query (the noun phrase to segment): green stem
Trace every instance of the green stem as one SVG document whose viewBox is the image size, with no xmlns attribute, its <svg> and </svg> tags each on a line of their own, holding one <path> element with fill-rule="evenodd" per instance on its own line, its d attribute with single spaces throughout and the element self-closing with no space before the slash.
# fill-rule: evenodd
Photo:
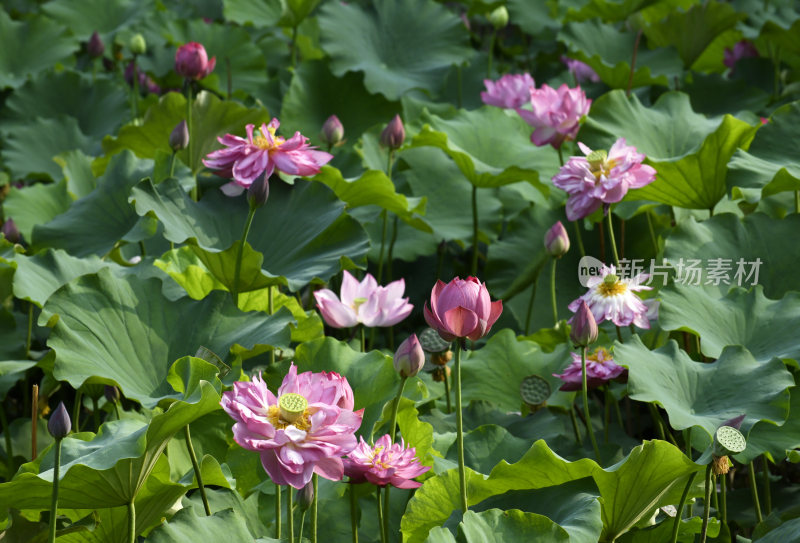
<svg viewBox="0 0 800 543">
<path fill-rule="evenodd" d="M 377 505 L 376 507 L 378 523 L 378 528 L 380 532 L 381 542 L 384 543 L 388 543 L 386 537 L 386 533 L 384 529 L 383 513 L 381 491 L 381 487 L 376 485 L 376 493 Z"/>
<path fill-rule="evenodd" d="M 682 517 L 683 509 L 690 489 L 697 472 L 694 472 L 689 475 L 678 505 L 673 527 L 671 539 L 671 543 L 677 543 L 678 532 Z"/>
<path fill-rule="evenodd" d="M 757 521 L 757 524 L 760 524 L 763 520 L 762 513 L 759 501 L 754 465 L 754 461 L 751 461 L 748 467 L 751 490 L 754 507 Z"/>
<path fill-rule="evenodd" d="M 718 494 L 716 490 L 717 487 L 716 482 L 716 477 L 717 476 L 712 474 L 712 494 L 713 504 L 716 511 L 719 511 L 719 499 Z"/>
<path fill-rule="evenodd" d="M 99 428 L 100 424 L 99 417 L 99 413 L 98 400 L 93 397 L 92 400 L 92 413 L 93 421 L 95 432 L 97 432 Z"/>
<path fill-rule="evenodd" d="M 577 444 L 581 447 L 583 446 L 583 443 L 576 417 L 575 412 L 574 405 L 570 409 L 570 417 Z"/>
<path fill-rule="evenodd" d="M 275 486 L 276 493 L 275 508 L 275 538 L 280 540 L 282 536 L 282 506 L 281 502 L 282 492 L 282 486 L 276 483 Z"/>
<path fill-rule="evenodd" d="M 711 488 L 712 465 L 710 462 L 706 468 L 705 483 L 704 512 L 703 515 L 700 539 L 700 543 L 706 543 L 707 532 L 710 510 Z"/>
<path fill-rule="evenodd" d="M 587 386 L 586 355 L 586 346 L 582 346 L 581 349 L 582 375 L 582 395 L 583 399 L 584 415 L 590 439 L 597 461 L 600 462 L 600 457 L 599 450 L 594 433 L 589 410 Z"/>
<path fill-rule="evenodd" d="M 579 221 L 573 221 L 575 233 L 579 251 L 582 259 L 586 254 L 583 242 L 580 228 Z"/>
<path fill-rule="evenodd" d="M 59 473 L 60 469 L 61 447 L 61 439 L 56 439 L 55 444 L 55 449 L 54 470 L 52 490 L 52 497 L 50 514 L 49 535 L 48 543 L 54 543 L 56 536 L 56 525 L 58 502 Z"/>
<path fill-rule="evenodd" d="M 360 343 L 361 353 L 366 352 L 365 345 L 365 329 L 363 324 L 361 324 L 360 326 L 359 324 L 360 330 Z"/>
<path fill-rule="evenodd" d="M 450 379 L 447 374 L 446 366 L 442 368 L 444 372 L 444 382 L 446 402 L 446 413 L 449 414 L 452 412 L 451 400 L 450 395 Z"/>
<path fill-rule="evenodd" d="M 120 411 L 118 402 L 114 402 L 114 407 L 117 420 L 121 420 L 121 413 Z"/>
<path fill-rule="evenodd" d="M 462 66 L 459 64 L 457 67 L 457 108 L 460 109 L 462 108 L 462 78 L 463 80 L 462 73 Z"/>
<path fill-rule="evenodd" d="M 137 70 L 136 55 L 134 55 L 132 63 L 133 67 L 132 74 L 132 86 L 131 103 L 132 117 L 134 120 L 138 118 L 138 107 L 139 85 L 139 80 Z"/>
<path fill-rule="evenodd" d="M 619 259 L 616 244 L 612 220 L 612 213 L 609 208 L 607 215 L 607 219 L 609 235 L 610 242 L 612 249 L 612 253 L 617 274 L 621 273 L 620 272 Z"/>
<path fill-rule="evenodd" d="M 477 196 L 477 186 L 473 185 L 472 190 L 472 208 L 473 230 L 473 247 L 471 265 L 471 276 L 477 276 L 478 258 L 478 219 Z"/>
<path fill-rule="evenodd" d="M 34 307 L 33 302 L 28 302 L 28 322 L 27 326 L 26 347 L 26 358 L 30 360 L 30 354 L 32 342 L 33 321 Z"/>
<path fill-rule="evenodd" d="M 249 209 L 248 215 L 243 232 L 241 241 L 238 248 L 235 266 L 234 280 L 231 289 L 234 304 L 238 309 L 238 304 L 239 284 L 241 272 L 241 266 L 243 255 L 243 250 L 252 224 L 253 218 L 257 208 L 255 204 L 251 203 Z"/>
<path fill-rule="evenodd" d="M 766 515 L 770 515 L 772 510 L 771 496 L 770 481 L 770 474 L 768 460 L 766 455 L 762 455 L 763 467 L 764 494 L 765 508 Z"/>
<path fill-rule="evenodd" d="M 799 214 L 800 214 L 800 190 L 796 190 L 795 193 L 795 212 Z"/>
<path fill-rule="evenodd" d="M 298 31 L 298 27 L 294 26 L 292 31 L 292 35 L 290 49 L 291 67 L 295 69 L 297 62 L 297 48 L 296 43 Z"/>
<path fill-rule="evenodd" d="M 301 525 L 300 523 L 298 542 L 302 543 L 303 537 L 303 531 L 306 513 L 308 511 L 303 511 L 301 515 Z"/>
<path fill-rule="evenodd" d="M 293 512 L 294 504 L 293 487 L 287 484 L 287 513 L 288 535 L 290 543 L 295 543 L 294 532 Z"/>
<path fill-rule="evenodd" d="M 407 379 L 407 377 L 401 377 L 401 381 L 396 398 L 395 397 L 390 422 L 390 433 L 389 433 L 391 442 L 393 443 L 395 438 L 397 416 L 401 399 L 403 394 Z"/>
<path fill-rule="evenodd" d="M 496 37 L 496 30 L 493 29 L 490 39 L 489 44 L 488 54 L 487 71 L 487 78 L 491 79 L 492 75 L 492 69 L 493 53 L 494 45 Z"/>
<path fill-rule="evenodd" d="M 318 476 L 316 473 L 312 475 L 314 494 L 311 511 L 311 539 L 312 543 L 317 543 L 318 503 Z"/>
<path fill-rule="evenodd" d="M 128 539 L 129 543 L 136 543 L 136 519 L 134 499 L 131 499 L 127 506 L 128 510 L 128 527 L 129 537 Z"/>
<path fill-rule="evenodd" d="M 274 288 L 271 284 L 268 288 L 268 314 L 271 315 L 274 313 Z M 275 350 L 273 347 L 269 352 L 270 365 L 274 365 L 275 361 Z"/>
<path fill-rule="evenodd" d="M 629 74 L 629 78 L 626 91 L 626 97 L 630 97 L 635 69 L 638 50 L 643 31 L 641 29 L 637 33 L 632 54 L 631 65 Z"/>
<path fill-rule="evenodd" d="M 663 425 L 655 406 L 651 403 L 647 403 L 652 418 L 654 427 L 658 430 L 659 437 L 662 441 L 666 441 L 666 437 Z"/>
<path fill-rule="evenodd" d="M 390 485 L 388 485 L 384 488 L 383 505 L 383 524 L 382 529 L 387 543 L 390 541 L 389 536 L 389 520 L 390 516 L 389 507 L 389 503 Z"/>
<path fill-rule="evenodd" d="M 188 452 L 191 460 L 203 504 L 207 516 L 211 516 L 211 512 L 202 478 L 200 466 L 199 466 L 192 442 L 189 425 L 187 424 L 184 428 L 184 435 Z"/>
<path fill-rule="evenodd" d="M 351 525 L 352 539 L 353 543 L 358 543 L 358 528 L 357 507 L 355 493 L 355 484 L 350 483 L 349 487 L 350 507 Z"/>
<path fill-rule="evenodd" d="M 455 355 L 455 384 L 456 406 L 457 443 L 459 474 L 460 498 L 462 512 L 466 513 L 468 509 L 468 504 L 464 453 L 462 409 L 461 378 L 461 353 L 462 347 L 457 340 Z"/>
<path fill-rule="evenodd" d="M 727 500 L 726 496 L 727 490 L 726 488 L 727 484 L 727 474 L 723 474 L 720 479 L 721 485 L 721 510 L 722 522 L 723 526 L 727 524 Z"/>
<path fill-rule="evenodd" d="M 14 474 L 13 451 L 12 440 L 3 402 L 0 400 L 0 422 L 4 434 L 5 450 L 8 461 L 8 476 L 9 478 Z"/>
<path fill-rule="evenodd" d="M 654 250 L 654 254 L 657 255 L 659 251 L 659 247 L 655 233 L 651 215 L 650 210 L 645 214 L 647 221 L 650 239 Z"/>
<path fill-rule="evenodd" d="M 176 155 L 177 155 L 176 151 L 173 151 L 170 162 L 170 172 L 169 177 L 172 178 L 174 177 L 174 171 L 176 159 Z"/>
<path fill-rule="evenodd" d="M 535 299 L 537 284 L 537 280 L 534 280 L 532 284 L 532 289 L 526 314 L 525 325 L 525 335 L 530 335 L 530 323 L 532 315 L 532 311 Z"/>
<path fill-rule="evenodd" d="M 604 443 L 609 443 L 609 430 L 611 414 L 611 399 L 610 401 L 611 393 L 607 384 L 604 388 L 604 416 L 603 420 L 604 426 Z"/>
<path fill-rule="evenodd" d="M 387 228 L 387 210 L 383 209 L 381 213 L 382 227 L 381 242 L 381 246 L 379 255 L 377 275 L 376 280 L 378 284 L 381 284 L 384 264 L 384 259 L 385 247 Z"/>
<path fill-rule="evenodd" d="M 186 115 L 187 129 L 189 136 L 186 150 L 187 152 L 187 163 L 195 180 L 191 196 L 194 201 L 198 201 L 198 193 L 197 180 L 195 174 L 195 170 L 193 162 L 193 148 L 194 144 L 193 139 L 193 100 L 192 85 L 190 81 L 186 80 L 185 84 L 186 90 Z"/>
<path fill-rule="evenodd" d="M 556 278 L 557 258 L 553 257 L 552 260 L 552 266 L 550 282 L 551 298 L 553 312 L 554 322 L 554 326 L 558 324 L 558 310 L 556 292 Z"/>
</svg>

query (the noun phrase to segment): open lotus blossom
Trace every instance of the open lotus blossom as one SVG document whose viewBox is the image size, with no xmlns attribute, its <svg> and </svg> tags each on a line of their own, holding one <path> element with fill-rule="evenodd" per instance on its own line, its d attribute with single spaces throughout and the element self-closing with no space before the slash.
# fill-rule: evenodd
<svg viewBox="0 0 800 543">
<path fill-rule="evenodd" d="M 483 81 L 487 91 L 481 92 L 481 99 L 485 104 L 502 108 L 519 108 L 530 100 L 530 89 L 535 87 L 534 79 L 527 73 L 522 74 L 506 74 L 496 81 L 487 79 Z"/>
<path fill-rule="evenodd" d="M 596 72 L 587 64 L 581 61 L 562 56 L 561 58 L 562 62 L 566 65 L 568 70 L 572 73 L 578 83 L 586 81 L 599 82 L 600 78 Z"/>
<path fill-rule="evenodd" d="M 334 158 L 331 154 L 316 150 L 308 144 L 308 139 L 297 132 L 288 140 L 275 134 L 280 124 L 277 118 L 273 118 L 268 125 L 263 123 L 254 137 L 254 124 L 246 125 L 247 139 L 229 133 L 217 140 L 227 148 L 211 152 L 203 161 L 204 165 L 213 170 L 221 177 L 231 178 L 234 180 L 221 188 L 227 196 L 238 196 L 262 174 L 268 179 L 276 169 L 290 175 L 309 176 L 319 173 L 321 167 Z"/>
<path fill-rule="evenodd" d="M 424 318 L 430 327 L 436 329 L 440 336 L 446 341 L 451 341 L 457 338 L 468 338 L 475 342 L 486 335 L 502 312 L 502 301 L 491 301 L 486 286 L 474 277 L 468 277 L 465 281 L 457 277 L 446 283 L 438 280 L 431 293 L 430 310 L 426 304 L 424 311 Z"/>
<path fill-rule="evenodd" d="M 643 290 L 649 290 L 653 288 L 642 284 L 649 276 L 645 274 L 640 274 L 635 277 L 622 279 L 616 275 L 615 266 L 602 266 L 600 276 L 594 276 L 588 279 L 587 284 L 589 291 L 569 304 L 569 309 L 575 313 L 579 308 L 581 300 L 585 302 L 598 324 L 606 320 L 612 321 L 616 326 L 627 326 L 631 324 L 644 329 L 650 329 L 650 324 L 647 316 L 649 309 L 635 292 Z"/>
<path fill-rule="evenodd" d="M 630 189 L 640 188 L 647 185 L 655 180 L 656 170 L 650 166 L 642 164 L 645 155 L 637 152 L 635 147 L 626 145 L 625 138 L 619 138 L 607 153 L 605 150 L 594 151 L 579 141 L 578 145 L 586 157 L 572 156 L 553 179 L 553 185 L 567 192 L 569 196 L 566 207 L 567 219 L 574 221 L 588 216 L 603 204 L 619 202 Z"/>
<path fill-rule="evenodd" d="M 430 466 L 422 466 L 416 456 L 416 451 L 414 447 L 406 448 L 404 442 L 392 443 L 389 435 L 387 434 L 378 439 L 374 447 L 367 444 L 362 437 L 360 442 L 344 461 L 344 472 L 353 483 L 359 483 L 368 482 L 381 487 L 388 485 L 406 489 L 417 488 L 422 484 L 413 480 L 429 470 Z"/>
<path fill-rule="evenodd" d="M 234 440 L 242 447 L 259 453 L 264 469 L 275 483 L 300 489 L 308 483 L 314 473 L 331 480 L 341 480 L 344 474 L 342 458 L 357 446 L 355 432 L 361 425 L 363 410 L 353 411 L 353 392 L 346 379 L 336 373 L 298 373 L 293 363 L 275 396 L 260 377 L 254 377 L 253 382 L 235 382 L 233 390 L 222 393 L 221 406 L 236 422 L 233 427 Z"/>
<path fill-rule="evenodd" d="M 351 327 L 360 323 L 368 327 L 385 327 L 392 326 L 405 319 L 411 312 L 414 306 L 408 303 L 408 297 L 403 298 L 405 283 L 403 279 L 395 280 L 384 287 L 378 285 L 376 280 L 370 273 L 360 282 L 348 272 L 344 270 L 340 297 L 328 289 L 322 289 L 314 292 L 317 305 L 326 323 L 335 328 Z"/>
<path fill-rule="evenodd" d="M 176 52 L 175 59 L 175 69 L 178 74 L 187 79 L 198 80 L 205 78 L 214 70 L 216 60 L 215 56 L 208 60 L 207 52 L 202 44 L 195 42 L 189 42 L 179 47 Z"/>
<path fill-rule="evenodd" d="M 594 353 L 586 355 L 587 389 L 596 388 L 614 379 L 618 378 L 626 372 L 625 368 L 616 364 L 608 350 L 600 346 Z M 559 389 L 563 391 L 571 391 L 582 390 L 582 371 L 581 354 L 573 352 L 571 354 L 573 361 L 561 374 L 552 374 L 560 379 L 565 382 Z"/>
<path fill-rule="evenodd" d="M 537 146 L 551 145 L 558 149 L 564 141 L 574 140 L 579 129 L 581 118 L 588 113 L 592 101 L 588 99 L 580 87 L 570 88 L 564 83 L 558 89 L 554 89 L 545 84 L 539 89 L 531 88 L 529 98 L 531 106 L 531 110 L 516 108 L 517 113 L 529 124 L 535 128 L 530 140 Z"/>
</svg>

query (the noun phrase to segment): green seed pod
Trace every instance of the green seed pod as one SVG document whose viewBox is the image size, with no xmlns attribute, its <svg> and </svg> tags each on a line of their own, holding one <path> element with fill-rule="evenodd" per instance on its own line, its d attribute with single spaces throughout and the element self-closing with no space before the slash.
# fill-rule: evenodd
<svg viewBox="0 0 800 543">
<path fill-rule="evenodd" d="M 425 351 L 434 353 L 435 352 L 440 352 L 448 350 L 450 346 L 450 343 L 441 338 L 436 330 L 428 328 L 419 335 L 419 341 Z"/>
<path fill-rule="evenodd" d="M 529 375 L 523 379 L 520 385 L 520 396 L 525 403 L 532 407 L 541 405 L 548 399 L 551 393 L 551 388 L 549 383 L 543 378 L 537 375 Z"/>
<path fill-rule="evenodd" d="M 746 446 L 746 439 L 740 431 L 735 428 L 728 426 L 722 426 L 717 429 L 714 437 L 713 450 L 713 454 L 718 457 L 736 454 L 745 450 Z"/>
</svg>

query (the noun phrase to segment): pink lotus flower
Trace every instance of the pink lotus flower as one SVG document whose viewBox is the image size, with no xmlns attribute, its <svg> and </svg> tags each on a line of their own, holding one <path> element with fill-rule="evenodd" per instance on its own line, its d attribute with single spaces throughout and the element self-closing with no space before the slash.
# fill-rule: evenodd
<svg viewBox="0 0 800 543">
<path fill-rule="evenodd" d="M 254 125 L 250 124 L 246 125 L 247 139 L 229 134 L 217 139 L 227 148 L 212 152 L 203 161 L 204 165 L 213 170 L 221 177 L 233 178 L 234 180 L 221 188 L 229 197 L 239 195 L 255 181 L 263 173 L 268 179 L 275 169 L 291 175 L 302 176 L 310 176 L 319 173 L 321 167 L 334 157 L 328 153 L 319 151 L 308 145 L 308 140 L 298 132 L 288 140 L 276 135 L 280 123 L 274 117 L 269 124 L 262 124 L 259 134 L 253 137 Z"/>
<path fill-rule="evenodd" d="M 194 80 L 199 80 L 205 78 L 214 70 L 216 59 L 214 56 L 209 60 L 205 49 L 202 44 L 195 42 L 190 42 L 179 47 L 176 52 L 175 59 L 175 71 L 184 78 Z"/>
<path fill-rule="evenodd" d="M 759 56 L 759 54 L 753 43 L 748 40 L 741 40 L 735 44 L 733 48 L 725 48 L 723 61 L 724 65 L 733 70 L 735 68 L 735 64 L 742 58 L 754 58 Z"/>
<path fill-rule="evenodd" d="M 564 83 L 556 90 L 545 84 L 540 89 L 530 89 L 530 96 L 531 110 L 516 108 L 517 113 L 529 124 L 535 128 L 530 140 L 537 146 L 551 145 L 558 149 L 565 140 L 574 140 L 578 132 L 580 119 L 588 113 L 592 101 L 586 98 L 585 94 L 579 87 L 571 89 Z"/>
<path fill-rule="evenodd" d="M 561 61 L 566 65 L 568 70 L 572 73 L 578 83 L 586 81 L 599 82 L 600 78 L 596 72 L 587 64 L 581 61 L 562 56 Z"/>
<path fill-rule="evenodd" d="M 395 353 L 393 359 L 395 370 L 403 377 L 413 377 L 421 370 L 425 362 L 425 354 L 416 334 L 413 334 L 402 342 Z"/>
<path fill-rule="evenodd" d="M 412 480 L 429 470 L 430 466 L 422 466 L 416 456 L 416 448 L 406 448 L 403 442 L 393 444 L 388 433 L 378 439 L 374 447 L 369 446 L 362 437 L 360 442 L 344 461 L 344 471 L 353 483 L 369 482 L 377 486 L 385 487 L 390 484 L 396 487 L 405 489 L 418 488 L 422 484 Z"/>
<path fill-rule="evenodd" d="M 656 173 L 655 169 L 642 163 L 646 155 L 637 152 L 635 147 L 627 146 L 624 138 L 618 138 L 607 154 L 605 150 L 593 151 L 581 142 L 577 144 L 586 156 L 582 157 L 572 156 L 553 179 L 553 185 L 566 191 L 569 195 L 566 207 L 567 218 L 574 221 L 590 215 L 604 203 L 608 204 L 618 202 L 623 198 L 629 189 L 640 188 L 654 181 Z"/>
<path fill-rule="evenodd" d="M 440 336 L 446 341 L 451 341 L 457 338 L 468 338 L 475 341 L 485 336 L 502 312 L 502 301 L 491 302 L 487 287 L 475 277 L 468 277 L 465 281 L 457 277 L 446 284 L 439 279 L 431 292 L 430 310 L 426 304 L 424 311 L 424 317 L 430 327 L 436 329 Z"/>
<path fill-rule="evenodd" d="M 647 317 L 649 309 L 635 292 L 643 290 L 649 290 L 653 288 L 640 284 L 649 277 L 645 274 L 640 274 L 633 278 L 622 279 L 618 277 L 614 266 L 602 266 L 601 275 L 589 278 L 587 282 L 588 292 L 570 303 L 568 307 L 571 311 L 575 312 L 579 309 L 581 301 L 585 302 L 598 324 L 608 319 L 618 326 L 627 326 L 631 324 L 647 330 L 651 327 Z"/>
<path fill-rule="evenodd" d="M 605 348 L 599 347 L 594 353 L 586 355 L 587 389 L 596 388 L 624 374 L 626 370 L 615 363 L 609 352 Z M 559 389 L 563 391 L 574 391 L 582 389 L 582 369 L 581 354 L 572 352 L 571 355 L 573 359 L 572 363 L 566 368 L 562 374 L 552 374 L 560 379 L 565 382 Z"/>
<path fill-rule="evenodd" d="M 544 243 L 547 252 L 552 256 L 559 258 L 568 252 L 570 245 L 570 241 L 567 233 L 561 221 L 557 221 L 546 233 Z"/>
<path fill-rule="evenodd" d="M 348 271 L 344 271 L 340 294 L 341 298 L 329 289 L 322 289 L 314 292 L 318 307 L 326 323 L 334 328 L 346 328 L 361 323 L 368 327 L 384 327 L 393 326 L 407 317 L 413 309 L 413 305 L 408 303 L 408 298 L 403 298 L 405 284 L 403 278 L 380 287 L 372 274 L 367 274 L 360 283 Z"/>
<path fill-rule="evenodd" d="M 263 468 L 275 483 L 300 489 L 309 482 L 313 473 L 331 480 L 340 480 L 344 475 L 342 457 L 354 449 L 357 444 L 355 432 L 361 425 L 363 410 L 353 411 L 353 392 L 346 379 L 336 373 L 318 373 L 306 372 L 298 375 L 296 367 L 292 364 L 276 396 L 267 387 L 266 383 L 258 376 L 251 382 L 235 382 L 233 390 L 223 393 L 221 406 L 236 422 L 233 427 L 234 440 L 242 447 L 260 453 Z"/>
<path fill-rule="evenodd" d="M 481 92 L 481 99 L 485 104 L 502 108 L 519 108 L 530 100 L 530 89 L 534 88 L 535 84 L 534 79 L 527 73 L 522 74 L 506 74 L 496 81 L 497 82 L 487 79 L 483 81 L 487 91 Z"/>
</svg>

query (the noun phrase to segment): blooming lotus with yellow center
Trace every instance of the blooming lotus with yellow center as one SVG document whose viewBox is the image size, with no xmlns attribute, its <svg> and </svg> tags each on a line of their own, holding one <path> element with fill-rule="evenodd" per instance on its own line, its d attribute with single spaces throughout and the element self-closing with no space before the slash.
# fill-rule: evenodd
<svg viewBox="0 0 800 543">
<path fill-rule="evenodd" d="M 422 466 L 416 456 L 416 448 L 406 448 L 404 442 L 392 443 L 389 435 L 387 434 L 378 439 L 374 447 L 369 445 L 360 437 L 360 442 L 344 461 L 344 467 L 345 473 L 353 483 L 369 482 L 377 486 L 385 486 L 390 484 L 398 488 L 418 488 L 422 484 L 412 480 L 429 470 L 430 466 Z"/>
<path fill-rule="evenodd" d="M 633 324 L 640 328 L 649 329 L 648 308 L 635 292 L 643 290 L 649 290 L 653 288 L 642 284 L 648 278 L 647 274 L 640 274 L 633 278 L 621 278 L 616 275 L 616 270 L 614 266 L 603 266 L 600 276 L 591 277 L 587 282 L 588 291 L 569 305 L 569 309 L 574 312 L 578 310 L 581 300 L 585 302 L 598 324 L 608 319 L 618 326 L 626 326 Z"/>
<path fill-rule="evenodd" d="M 599 347 L 592 353 L 586 355 L 587 389 L 596 388 L 610 381 L 624 376 L 626 370 L 615 363 L 609 351 L 603 347 Z M 582 371 L 581 354 L 573 352 L 571 364 L 560 374 L 552 374 L 560 379 L 565 383 L 559 389 L 563 391 L 576 391 L 582 389 Z"/>
</svg>

